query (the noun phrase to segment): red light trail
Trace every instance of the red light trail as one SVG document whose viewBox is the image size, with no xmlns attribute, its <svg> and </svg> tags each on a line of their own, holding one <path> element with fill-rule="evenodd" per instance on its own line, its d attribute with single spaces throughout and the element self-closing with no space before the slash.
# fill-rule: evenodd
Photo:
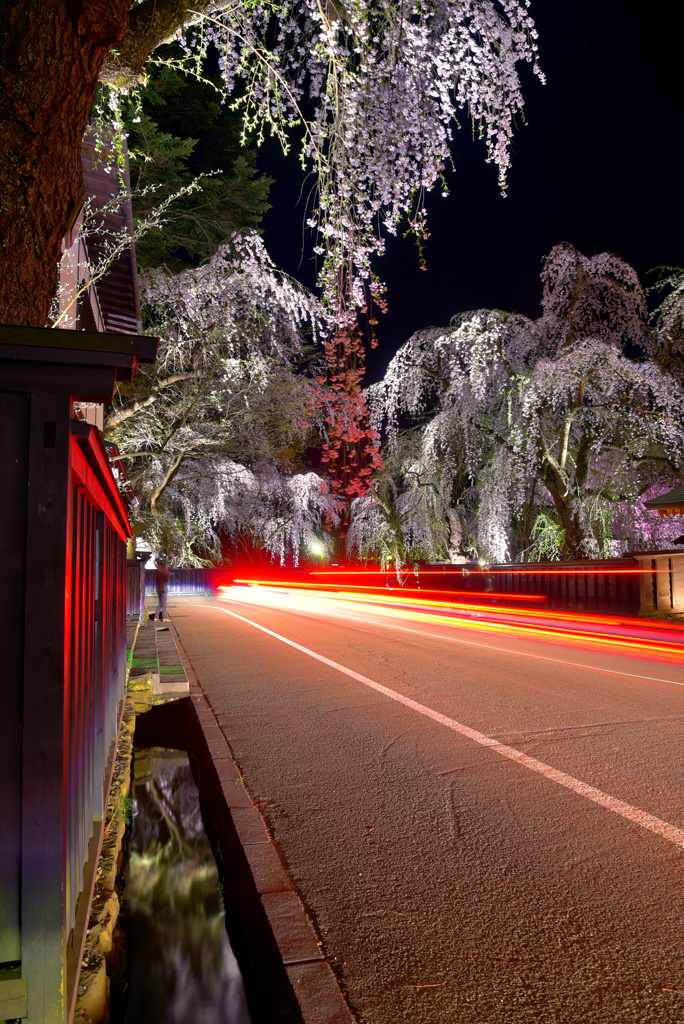
<svg viewBox="0 0 684 1024">
<path fill-rule="evenodd" d="M 288 609 L 304 608 L 326 614 L 361 615 L 373 622 L 372 616 L 401 621 L 411 621 L 426 626 L 454 627 L 482 633 L 495 633 L 502 637 L 528 640 L 682 665 L 684 650 L 684 626 L 633 617 L 544 609 L 537 604 L 547 599 L 546 595 L 512 594 L 493 591 L 485 592 L 395 588 L 363 583 L 315 583 L 274 575 L 260 578 L 236 577 L 233 582 L 250 602 L 269 603 L 266 593 L 287 595 Z M 361 576 L 360 572 L 331 573 L 316 571 L 310 575 Z M 368 572 L 364 576 L 388 578 L 388 573 Z M 534 607 L 511 607 L 514 603 L 537 603 Z M 225 592 L 230 587 L 218 587 Z M 429 575 L 443 575 L 437 571 Z"/>
</svg>

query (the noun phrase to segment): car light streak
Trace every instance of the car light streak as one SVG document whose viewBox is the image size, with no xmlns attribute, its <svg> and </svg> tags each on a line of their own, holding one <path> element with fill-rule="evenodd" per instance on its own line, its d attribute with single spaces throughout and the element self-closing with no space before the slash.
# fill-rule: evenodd
<svg viewBox="0 0 684 1024">
<path fill-rule="evenodd" d="M 489 599 L 529 602 L 539 602 L 548 600 L 547 595 L 512 594 L 505 592 L 488 591 L 482 594 L 470 591 L 436 590 L 421 588 L 419 593 L 426 599 L 441 596 L 446 598 L 461 597 L 473 599 L 479 596 L 485 596 Z M 293 581 L 284 582 L 258 580 L 243 578 L 235 578 L 234 582 L 238 584 L 267 586 L 276 587 L 281 586 L 290 589 L 302 589 L 312 591 L 319 590 L 330 593 L 330 583 L 313 584 Z M 335 584 L 335 590 L 370 593 L 375 592 L 379 595 L 385 595 L 395 589 L 387 586 L 382 587 L 370 585 L 348 584 Z M 411 590 L 405 591 L 397 585 L 397 590 L 403 593 L 411 593 Z"/>
<path fill-rule="evenodd" d="M 627 568 L 608 568 L 604 569 L 588 568 L 569 568 L 547 569 L 527 568 L 516 565 L 515 570 L 515 575 L 549 575 L 553 576 L 598 575 L 629 575 L 652 574 L 653 569 Z M 499 569 L 484 567 L 473 567 L 469 565 L 461 568 L 461 575 L 466 576 L 477 576 L 510 575 L 512 569 Z M 361 570 L 311 570 L 310 575 L 326 575 L 331 576 L 352 575 L 357 576 L 361 574 Z M 456 573 L 453 566 L 448 571 L 420 569 L 417 575 L 421 577 L 426 576 L 452 576 L 459 573 L 456 566 Z M 386 578 L 389 574 L 396 575 L 395 570 L 366 570 L 362 574 L 366 576 L 376 576 Z M 412 569 L 400 569 L 401 574 L 410 576 L 416 575 Z"/>
<path fill-rule="evenodd" d="M 363 617 L 370 624 L 382 625 L 382 619 L 432 626 L 457 628 L 479 633 L 489 633 L 512 639 L 521 639 L 680 665 L 684 662 L 684 629 L 678 626 L 633 618 L 547 610 L 540 608 L 499 608 L 489 603 L 474 603 L 492 600 L 494 595 L 469 593 L 467 602 L 442 599 L 442 594 L 458 598 L 459 593 L 435 591 L 388 592 L 386 588 L 355 588 L 343 592 L 291 581 L 235 579 L 233 587 L 219 587 L 220 591 L 241 601 L 321 614 Z M 504 595 L 515 599 L 521 595 Z"/>
</svg>

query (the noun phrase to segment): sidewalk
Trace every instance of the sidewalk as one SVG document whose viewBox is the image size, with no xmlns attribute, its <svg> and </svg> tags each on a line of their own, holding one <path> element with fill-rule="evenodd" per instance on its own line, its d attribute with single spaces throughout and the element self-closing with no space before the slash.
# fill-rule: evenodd
<svg viewBox="0 0 684 1024">
<path fill-rule="evenodd" d="M 188 680 L 177 647 L 175 639 L 176 635 L 171 623 L 150 619 L 149 615 L 154 611 L 155 603 L 154 599 L 146 600 L 145 619 L 140 625 L 133 649 L 129 650 L 130 666 L 129 685 L 135 686 L 135 678 L 152 673 L 152 693 L 157 696 L 184 695 L 189 692 Z"/>
</svg>

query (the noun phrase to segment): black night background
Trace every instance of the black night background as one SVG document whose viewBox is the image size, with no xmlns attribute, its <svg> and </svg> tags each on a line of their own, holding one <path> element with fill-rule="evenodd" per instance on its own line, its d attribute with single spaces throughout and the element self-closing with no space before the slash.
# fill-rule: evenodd
<svg viewBox="0 0 684 1024">
<path fill-rule="evenodd" d="M 426 246 L 427 269 L 422 272 L 413 238 L 389 238 L 386 255 L 375 267 L 388 286 L 389 311 L 377 325 L 378 349 L 369 354 L 367 382 L 378 380 L 396 349 L 415 331 L 431 325 L 446 325 L 456 312 L 483 307 L 517 310 L 535 318 L 539 313 L 541 262 L 553 245 L 567 240 L 588 256 L 603 251 L 615 252 L 634 266 L 645 286 L 654 282 L 653 268 L 684 263 L 684 226 L 681 202 L 681 117 L 682 95 L 681 44 L 684 37 L 684 6 L 664 0 L 656 0 L 647 6 L 618 5 L 608 0 L 545 3 L 535 0 L 530 7 L 539 31 L 540 62 L 547 81 L 543 86 L 528 67 L 522 67 L 526 123 L 519 123 L 514 139 L 507 197 L 500 195 L 495 165 L 485 163 L 485 148 L 464 118 L 453 145 L 454 170 L 446 173 L 450 194 L 445 200 L 437 187 L 428 197 L 431 236 Z M 273 207 L 263 220 L 267 247 L 276 265 L 312 287 L 315 281 L 310 232 L 303 234 L 305 184 L 294 149 L 286 159 L 275 142 L 269 140 L 259 154 L 259 166 L 276 179 L 269 196 Z"/>
</svg>

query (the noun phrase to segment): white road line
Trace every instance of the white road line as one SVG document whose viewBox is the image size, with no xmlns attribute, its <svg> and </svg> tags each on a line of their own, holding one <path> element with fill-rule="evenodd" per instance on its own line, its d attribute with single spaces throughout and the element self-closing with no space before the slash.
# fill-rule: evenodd
<svg viewBox="0 0 684 1024">
<path fill-rule="evenodd" d="M 346 675 L 408 708 L 537 773 L 573 792 L 615 813 L 670 842 L 684 849 L 684 831 L 656 817 L 548 765 L 446 716 L 305 647 L 253 621 L 216 605 L 199 606 L 221 611 L 255 628 L 318 661 Z"/>
</svg>

